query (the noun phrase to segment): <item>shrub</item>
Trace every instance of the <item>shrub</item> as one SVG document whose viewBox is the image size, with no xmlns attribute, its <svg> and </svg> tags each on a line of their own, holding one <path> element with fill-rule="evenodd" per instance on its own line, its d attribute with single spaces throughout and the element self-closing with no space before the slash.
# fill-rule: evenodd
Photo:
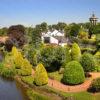
<svg viewBox="0 0 100 100">
<path fill-rule="evenodd" d="M 98 79 L 94 79 L 91 84 L 89 90 L 93 92 L 100 92 L 100 78 L 96 78 Z"/>
<path fill-rule="evenodd" d="M 1 61 L 0 64 L 0 74 L 2 70 L 4 66 L 4 65 Z"/>
<path fill-rule="evenodd" d="M 35 77 L 34 75 L 34 80 L 35 84 L 40 86 L 43 85 L 47 84 L 48 82 L 48 76 L 46 71 L 43 65 L 42 64 L 38 64 L 38 66 L 36 68 Z"/>
<path fill-rule="evenodd" d="M 15 66 L 15 67 L 19 69 L 19 67 L 20 69 L 23 61 L 23 57 L 21 53 L 21 52 L 18 51 L 16 47 L 14 47 L 12 48 L 12 52 L 11 52 L 14 60 Z"/>
<path fill-rule="evenodd" d="M 24 76 L 28 76 L 32 74 L 32 66 L 27 59 L 23 59 L 23 61 L 21 67 L 21 75 Z"/>
<path fill-rule="evenodd" d="M 94 55 L 92 55 L 88 53 L 84 53 L 81 58 L 80 61 L 81 65 L 82 65 L 85 72 L 88 72 L 95 71 L 95 60 L 93 56 Z"/>
<path fill-rule="evenodd" d="M 96 60 L 96 66 L 100 67 L 100 51 L 96 52 L 96 54 L 94 56 Z"/>
<path fill-rule="evenodd" d="M 71 61 L 71 56 L 70 51 L 70 47 L 66 46 L 65 49 L 65 56 L 64 67 L 65 65 L 65 64 Z"/>
<path fill-rule="evenodd" d="M 59 70 L 59 69 L 64 62 L 65 58 L 65 52 L 64 48 L 60 47 L 46 46 L 48 47 L 44 47 L 41 51 L 41 55 L 40 60 L 44 65 L 45 67 L 48 71 L 52 71 Z"/>
<path fill-rule="evenodd" d="M 81 52 L 80 48 L 77 43 L 75 43 L 72 45 L 71 54 L 72 60 L 74 60 L 79 61 L 81 56 Z"/>
<path fill-rule="evenodd" d="M 31 76 L 24 76 L 26 77 L 22 77 L 21 80 L 27 84 L 32 85 L 34 81 L 34 78 Z"/>
<path fill-rule="evenodd" d="M 68 63 L 65 67 L 65 68 L 62 81 L 66 84 L 70 84 L 71 85 L 83 83 L 85 79 L 84 71 L 82 67 L 79 62 L 75 61 L 72 61 Z"/>
<path fill-rule="evenodd" d="M 13 78 L 14 77 L 16 73 L 15 68 L 12 68 L 6 67 L 2 69 L 1 75 L 4 77 L 9 78 Z"/>
</svg>

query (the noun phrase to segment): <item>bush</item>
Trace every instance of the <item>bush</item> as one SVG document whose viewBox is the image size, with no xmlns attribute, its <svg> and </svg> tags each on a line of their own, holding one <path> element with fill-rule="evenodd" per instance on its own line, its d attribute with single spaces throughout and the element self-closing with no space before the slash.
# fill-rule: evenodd
<svg viewBox="0 0 100 100">
<path fill-rule="evenodd" d="M 23 61 L 21 67 L 21 75 L 24 76 L 28 76 L 32 74 L 32 66 L 27 59 L 23 59 Z"/>
<path fill-rule="evenodd" d="M 22 77 L 21 80 L 25 83 L 31 85 L 33 84 L 34 80 L 35 79 L 31 76 L 24 76 L 26 77 Z"/>
<path fill-rule="evenodd" d="M 6 67 L 2 69 L 1 75 L 4 77 L 9 78 L 13 78 L 14 77 L 16 73 L 15 68 L 12 68 Z"/>
<path fill-rule="evenodd" d="M 89 90 L 93 92 L 100 92 L 100 78 L 96 78 L 98 79 L 94 79 L 91 84 Z"/>
<path fill-rule="evenodd" d="M 74 60 L 79 61 L 81 56 L 81 52 L 80 48 L 77 43 L 75 43 L 72 45 L 71 54 L 72 60 Z"/>
<path fill-rule="evenodd" d="M 88 72 L 95 71 L 95 60 L 93 56 L 94 55 L 92 55 L 88 53 L 84 53 L 81 58 L 80 61 L 81 65 L 82 65 L 85 72 Z"/>
<path fill-rule="evenodd" d="M 41 56 L 39 61 L 40 61 L 44 64 L 45 68 L 49 71 L 54 71 L 59 70 L 63 63 L 64 63 L 65 57 L 65 52 L 64 48 L 60 47 L 59 47 L 47 46 L 49 47 L 44 47 L 41 51 Z"/>
<path fill-rule="evenodd" d="M 79 62 L 75 61 L 72 61 L 68 63 L 65 68 L 62 81 L 66 84 L 74 85 L 77 84 L 83 83 L 85 79 L 84 71 L 82 67 Z"/>
<path fill-rule="evenodd" d="M 0 74 L 4 66 L 4 64 L 0 62 Z"/>
<path fill-rule="evenodd" d="M 38 66 L 36 68 L 35 77 L 34 75 L 34 80 L 35 84 L 40 86 L 43 85 L 47 84 L 48 82 L 48 76 L 46 71 L 43 65 L 42 64 L 38 64 Z"/>
<path fill-rule="evenodd" d="M 12 48 L 12 52 L 11 52 L 14 60 L 15 66 L 15 67 L 19 69 L 19 67 L 20 69 L 23 61 L 23 57 L 21 53 L 21 52 L 18 51 L 16 47 L 14 47 Z"/>
<path fill-rule="evenodd" d="M 8 53 L 5 57 L 4 61 L 3 61 L 1 66 L 2 70 L 1 71 L 1 75 L 7 78 L 13 78 L 15 75 L 16 74 L 15 67 L 13 59 L 13 57 L 11 56 L 12 55 Z"/>
<path fill-rule="evenodd" d="M 70 47 L 66 46 L 65 47 L 65 60 L 63 65 L 65 66 L 66 64 L 67 63 L 71 61 L 71 56 L 70 51 Z"/>
<path fill-rule="evenodd" d="M 96 66 L 100 67 L 100 51 L 99 51 L 97 52 L 96 53 L 94 56 L 96 61 Z"/>
</svg>

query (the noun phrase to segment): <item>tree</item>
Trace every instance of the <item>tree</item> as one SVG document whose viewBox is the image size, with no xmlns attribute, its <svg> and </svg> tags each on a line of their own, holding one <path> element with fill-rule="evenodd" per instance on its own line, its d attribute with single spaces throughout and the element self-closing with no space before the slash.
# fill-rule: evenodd
<svg viewBox="0 0 100 100">
<path fill-rule="evenodd" d="M 91 39 L 92 34 L 100 34 L 100 24 L 96 24 L 98 25 L 92 26 L 89 28 L 89 33 Z"/>
<path fill-rule="evenodd" d="M 58 22 L 57 26 L 58 28 L 58 30 L 63 31 L 66 26 L 66 23 L 62 22 Z"/>
<path fill-rule="evenodd" d="M 46 22 L 42 22 L 44 23 L 41 23 L 41 28 L 42 32 L 47 32 L 48 28 L 48 26 Z"/>
<path fill-rule="evenodd" d="M 74 60 L 79 61 L 81 56 L 81 52 L 80 48 L 77 43 L 73 43 L 71 51 L 71 56 L 73 61 Z"/>
<path fill-rule="evenodd" d="M 35 84 L 40 86 L 44 85 L 48 83 L 48 76 L 46 71 L 43 65 L 42 64 L 38 64 L 38 66 L 36 68 L 35 77 L 34 75 L 34 80 Z"/>
<path fill-rule="evenodd" d="M 71 36 L 75 36 L 76 37 L 78 35 L 80 27 L 78 24 L 73 23 L 71 24 L 70 25 L 71 29 L 70 30 L 70 34 Z"/>
<path fill-rule="evenodd" d="M 83 83 L 85 79 L 84 71 L 82 67 L 79 62 L 75 61 L 72 61 L 68 63 L 65 67 L 64 74 L 63 75 L 63 79 L 62 79 L 65 84 L 68 84 L 73 85 Z"/>
<path fill-rule="evenodd" d="M 50 46 L 49 47 L 45 47 L 42 49 L 40 55 L 41 53 L 40 60 L 39 61 L 43 63 L 47 71 L 53 71 L 61 69 L 60 68 L 63 64 L 65 60 L 65 52 L 64 48 L 60 47 L 56 47 Z"/>
<path fill-rule="evenodd" d="M 70 49 L 67 45 L 65 48 L 65 60 L 64 65 L 72 60 L 71 59 Z"/>
<path fill-rule="evenodd" d="M 8 28 L 4 27 L 0 29 L 0 36 L 3 36 L 7 34 L 7 32 Z"/>
<path fill-rule="evenodd" d="M 80 29 L 78 35 L 79 38 L 82 39 L 88 39 L 88 31 L 87 33 L 83 27 L 81 28 Z"/>
<path fill-rule="evenodd" d="M 92 55 L 88 53 L 84 53 L 81 58 L 80 61 L 81 64 L 85 72 L 90 72 L 95 70 L 95 60 L 93 56 L 94 55 Z"/>
<path fill-rule="evenodd" d="M 33 48 L 39 48 L 41 45 L 41 30 L 37 28 L 34 28 L 33 32 L 32 33 L 32 42 Z"/>
<path fill-rule="evenodd" d="M 22 47 L 24 45 L 25 41 L 25 35 L 24 37 L 25 33 L 25 29 L 24 26 L 20 25 L 17 25 L 9 27 L 7 34 L 8 34 L 9 38 L 6 42 L 6 43 L 9 42 L 10 42 L 10 45 L 12 45 L 8 47 L 10 48 L 11 46 L 11 49 L 13 45 L 14 47 L 14 45 L 18 47 Z"/>
</svg>

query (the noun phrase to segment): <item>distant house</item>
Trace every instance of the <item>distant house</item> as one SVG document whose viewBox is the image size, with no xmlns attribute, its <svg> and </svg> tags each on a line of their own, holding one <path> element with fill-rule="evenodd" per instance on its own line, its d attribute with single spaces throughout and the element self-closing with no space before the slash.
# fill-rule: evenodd
<svg viewBox="0 0 100 100">
<path fill-rule="evenodd" d="M 64 36 L 64 32 L 60 32 L 56 30 L 55 30 L 52 32 L 48 31 L 47 33 L 42 33 L 42 38 L 41 36 L 43 43 L 45 43 L 54 44 L 63 46 L 67 44 L 67 40 Z"/>
</svg>

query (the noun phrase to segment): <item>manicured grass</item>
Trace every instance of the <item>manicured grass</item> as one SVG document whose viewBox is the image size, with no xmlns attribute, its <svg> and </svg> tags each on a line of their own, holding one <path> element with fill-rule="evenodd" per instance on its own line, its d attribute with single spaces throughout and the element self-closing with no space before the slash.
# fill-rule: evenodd
<svg viewBox="0 0 100 100">
<path fill-rule="evenodd" d="M 54 79 L 60 81 L 61 81 L 61 80 L 63 76 L 63 74 L 59 74 L 59 72 L 57 71 L 55 72 L 49 72 L 48 74 L 49 78 Z"/>
<path fill-rule="evenodd" d="M 52 93 L 54 93 L 62 97 L 63 99 L 72 97 L 73 99 L 74 100 L 100 100 L 100 93 L 95 94 L 87 92 L 87 91 L 82 92 L 70 93 L 66 92 L 68 93 L 60 91 L 52 88 L 48 86 L 43 87 L 47 89 L 47 91 L 48 91 Z M 70 99 L 69 98 L 69 100 L 70 100 Z"/>
</svg>

